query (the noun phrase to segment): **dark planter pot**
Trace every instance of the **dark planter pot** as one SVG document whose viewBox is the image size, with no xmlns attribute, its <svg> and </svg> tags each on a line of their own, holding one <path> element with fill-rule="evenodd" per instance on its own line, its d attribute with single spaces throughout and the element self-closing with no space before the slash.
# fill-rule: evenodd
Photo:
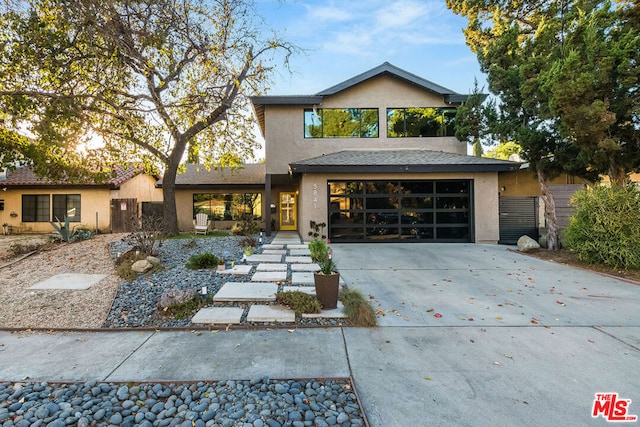
<svg viewBox="0 0 640 427">
<path fill-rule="evenodd" d="M 339 290 L 339 273 L 335 272 L 329 275 L 326 275 L 319 272 L 314 272 L 314 280 L 317 298 L 320 302 L 324 310 L 325 309 L 335 309 L 337 305 Z"/>
</svg>

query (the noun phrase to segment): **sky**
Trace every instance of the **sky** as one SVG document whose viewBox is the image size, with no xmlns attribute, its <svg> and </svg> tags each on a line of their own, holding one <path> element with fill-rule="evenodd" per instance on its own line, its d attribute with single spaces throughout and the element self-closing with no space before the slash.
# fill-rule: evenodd
<svg viewBox="0 0 640 427">
<path fill-rule="evenodd" d="M 309 95 L 314 94 L 386 62 L 440 85 L 463 94 L 471 93 L 475 77 L 486 92 L 486 77 L 481 72 L 475 55 L 465 43 L 462 29 L 466 27 L 466 19 L 456 15 L 447 8 L 444 0 L 257 0 L 258 11 L 265 19 L 267 25 L 304 51 L 290 59 L 291 74 L 279 63 L 267 95 Z"/>
</svg>

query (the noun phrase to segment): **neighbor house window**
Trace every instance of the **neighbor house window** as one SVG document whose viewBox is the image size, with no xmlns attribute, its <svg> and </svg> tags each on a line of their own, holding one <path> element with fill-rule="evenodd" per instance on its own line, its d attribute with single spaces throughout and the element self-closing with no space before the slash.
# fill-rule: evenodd
<svg viewBox="0 0 640 427">
<path fill-rule="evenodd" d="M 443 108 L 426 107 L 422 108 L 399 108 L 387 109 L 387 137 L 432 137 L 455 136 L 455 130 L 454 123 L 456 112 L 455 108 Z"/>
<path fill-rule="evenodd" d="M 67 195 L 63 194 L 53 194 L 53 220 L 65 221 L 65 216 L 69 218 L 71 222 L 80 222 L 81 218 L 81 198 L 80 194 L 71 194 Z"/>
<path fill-rule="evenodd" d="M 258 220 L 262 219 L 262 197 L 261 193 L 237 193 L 215 194 L 203 193 L 203 194 L 193 194 L 193 216 L 199 213 L 205 213 L 213 220 L 240 220 L 246 215 L 253 215 L 254 219 Z"/>
<path fill-rule="evenodd" d="M 22 222 L 50 222 L 50 196 L 48 195 L 22 195 Z"/>
<path fill-rule="evenodd" d="M 4 204 L 5 206 L 4 200 L 0 200 L 0 211 L 4 211 Z"/>
<path fill-rule="evenodd" d="M 325 108 L 321 109 L 304 109 L 304 132 L 305 138 L 376 138 L 379 136 L 378 129 L 379 118 L 378 109 L 372 108 Z"/>
</svg>

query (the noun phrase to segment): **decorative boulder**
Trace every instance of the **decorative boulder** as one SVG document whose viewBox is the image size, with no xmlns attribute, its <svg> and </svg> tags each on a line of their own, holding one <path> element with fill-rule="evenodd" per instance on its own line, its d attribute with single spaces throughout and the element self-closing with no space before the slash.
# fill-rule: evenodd
<svg viewBox="0 0 640 427">
<path fill-rule="evenodd" d="M 170 288 L 165 290 L 162 294 L 157 304 L 158 308 L 162 310 L 163 309 L 177 304 L 181 304 L 191 300 L 196 295 L 196 291 L 192 289 L 174 289 Z"/>
<path fill-rule="evenodd" d="M 137 261 L 131 266 L 131 270 L 137 273 L 144 273 L 152 269 L 153 267 L 153 263 L 152 265 L 149 261 L 145 260 L 141 260 Z"/>
<path fill-rule="evenodd" d="M 153 256 L 149 256 L 145 259 L 154 266 L 162 264 L 159 258 Z"/>
<path fill-rule="evenodd" d="M 540 246 L 537 241 L 526 235 L 524 235 L 519 238 L 517 242 L 517 246 L 518 250 L 522 252 L 526 252 L 534 249 L 538 249 L 541 247 Z"/>
</svg>

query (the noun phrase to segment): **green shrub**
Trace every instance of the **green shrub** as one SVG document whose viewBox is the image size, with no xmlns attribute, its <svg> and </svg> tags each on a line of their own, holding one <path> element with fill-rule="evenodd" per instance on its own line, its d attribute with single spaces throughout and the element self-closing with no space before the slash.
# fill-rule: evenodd
<svg viewBox="0 0 640 427">
<path fill-rule="evenodd" d="M 39 250 L 48 245 L 47 243 L 31 243 L 28 242 L 24 243 L 14 243 L 10 245 L 8 251 L 7 250 L 8 255 L 12 257 L 20 255 Z"/>
<path fill-rule="evenodd" d="M 343 289 L 340 293 L 339 298 L 345 308 L 343 310 L 352 324 L 358 326 L 377 326 L 377 321 L 375 313 L 369 302 L 365 299 L 364 295 L 359 291 L 354 289 Z"/>
<path fill-rule="evenodd" d="M 208 305 L 213 302 L 213 296 L 209 295 L 202 297 L 196 294 L 193 298 L 183 303 L 171 305 L 165 309 L 159 311 L 162 315 L 170 316 L 178 320 L 180 320 L 192 317 L 195 312 Z"/>
<path fill-rule="evenodd" d="M 321 262 L 324 260 L 328 259 L 329 255 L 329 247 L 326 241 L 315 238 L 309 242 L 308 246 L 312 260 L 315 262 Z"/>
<path fill-rule="evenodd" d="M 576 209 L 564 233 L 563 243 L 581 260 L 591 264 L 602 264 L 615 268 L 640 269 L 640 192 L 635 186 L 619 187 L 596 186 L 576 192 L 572 198 L 572 203 Z"/>
<path fill-rule="evenodd" d="M 187 269 L 197 269 L 216 268 L 220 259 L 215 255 L 211 253 L 203 253 L 198 255 L 192 255 L 186 265 Z"/>
<path fill-rule="evenodd" d="M 137 276 L 137 273 L 131 269 L 133 262 L 129 261 L 125 261 L 117 266 L 117 275 L 128 282 L 132 282 Z"/>
<path fill-rule="evenodd" d="M 295 313 L 299 315 L 305 313 L 320 313 L 321 307 L 320 302 L 314 297 L 304 292 L 298 291 L 289 291 L 287 292 L 279 292 L 276 296 L 276 302 L 286 306 L 295 311 Z"/>
</svg>

